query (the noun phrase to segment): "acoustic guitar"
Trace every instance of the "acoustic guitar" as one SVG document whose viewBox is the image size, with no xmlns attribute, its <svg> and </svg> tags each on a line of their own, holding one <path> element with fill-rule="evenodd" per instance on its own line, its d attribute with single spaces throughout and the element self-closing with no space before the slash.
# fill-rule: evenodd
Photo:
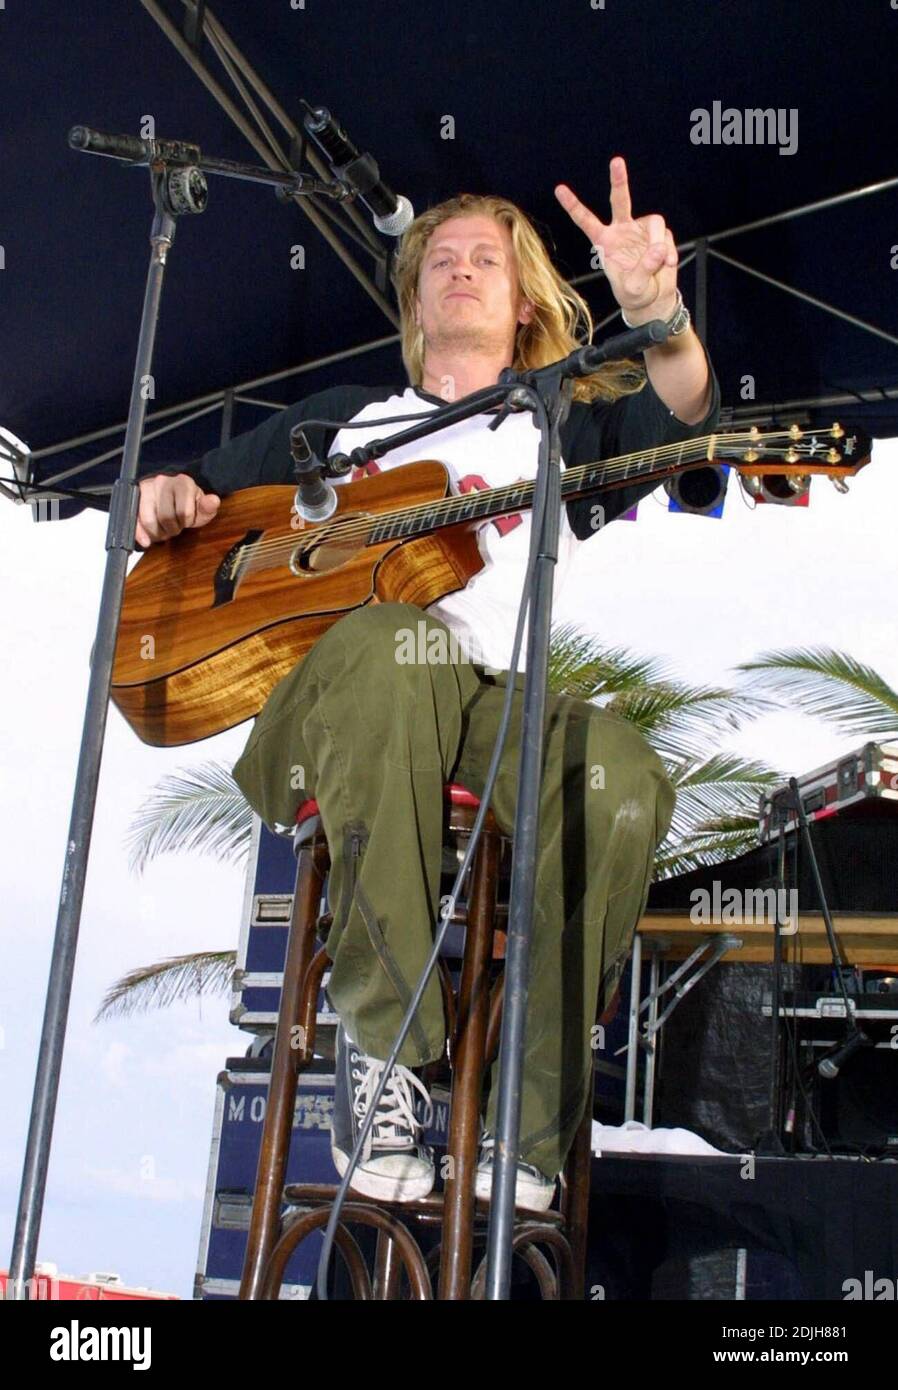
<svg viewBox="0 0 898 1390">
<path fill-rule="evenodd" d="M 154 746 L 175 746 L 206 738 L 257 715 L 274 686 L 334 622 L 353 609 L 372 602 L 399 601 L 426 607 L 465 585 L 485 564 L 475 534 L 482 521 L 531 509 L 533 481 L 459 495 L 452 492 L 446 466 L 433 460 L 411 463 L 337 487 L 338 508 L 326 522 L 305 526 L 293 507 L 295 489 L 288 485 L 251 487 L 225 497 L 213 522 L 146 550 L 127 576 L 112 679 L 111 699 L 141 740 Z M 566 500 L 640 481 L 663 480 L 712 463 L 729 463 L 748 481 L 772 475 L 785 487 L 801 492 L 811 474 L 827 474 L 839 485 L 869 461 L 869 437 L 834 424 L 830 429 L 724 432 L 563 470 L 561 495 Z"/>
</svg>

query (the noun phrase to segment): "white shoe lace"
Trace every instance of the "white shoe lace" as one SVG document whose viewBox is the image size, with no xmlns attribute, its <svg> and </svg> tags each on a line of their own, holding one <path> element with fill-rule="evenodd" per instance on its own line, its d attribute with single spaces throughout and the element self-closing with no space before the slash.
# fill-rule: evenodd
<svg viewBox="0 0 898 1390">
<path fill-rule="evenodd" d="M 428 1090 L 409 1068 L 396 1064 L 393 1068 L 380 1100 L 372 1126 L 367 1135 L 361 1158 L 366 1161 L 374 1147 L 383 1148 L 414 1147 L 421 1124 L 414 1113 L 412 1088 L 416 1089 L 425 1101 L 426 1111 L 423 1126 L 430 1125 L 432 1118 L 432 1106 Z M 362 1066 L 351 1070 L 352 1079 L 357 1082 L 354 1093 L 353 1110 L 357 1118 L 363 1122 L 379 1084 L 385 1062 L 365 1056 Z"/>
</svg>

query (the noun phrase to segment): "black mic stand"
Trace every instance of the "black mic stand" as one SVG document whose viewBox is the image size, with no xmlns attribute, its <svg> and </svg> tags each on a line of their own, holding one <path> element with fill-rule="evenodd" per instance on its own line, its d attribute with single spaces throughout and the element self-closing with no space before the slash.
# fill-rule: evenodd
<svg viewBox="0 0 898 1390">
<path fill-rule="evenodd" d="M 574 378 L 593 374 L 603 362 L 629 357 L 666 340 L 669 330 L 657 320 L 609 339 L 601 346 L 582 348 L 548 367 L 521 372 L 504 369 L 497 384 L 435 411 L 410 428 L 352 451 L 349 462 L 363 463 L 495 405 L 503 404 L 497 424 L 507 410 L 532 410 L 540 430 L 538 467 L 534 494 L 530 558 L 533 562 L 531 592 L 523 596 L 529 605 L 520 769 L 514 834 L 501 1039 L 494 1174 L 490 1210 L 485 1299 L 508 1300 L 510 1292 L 517 1159 L 520 1123 L 524 1028 L 526 1020 L 545 713 L 553 585 L 562 503 L 560 430 L 569 412 Z M 320 477 L 333 469 L 345 471 L 345 460 L 316 461 Z"/>
<path fill-rule="evenodd" d="M 845 986 L 841 954 L 806 813 L 797 780 L 793 775 L 788 782 L 789 791 L 776 798 L 780 814 L 773 966 L 773 985 L 771 997 L 771 1064 L 769 1102 L 769 1129 L 758 1139 L 758 1151 L 782 1156 L 785 1152 L 782 1140 L 782 1122 L 780 1042 L 782 947 L 780 903 L 786 890 L 785 857 L 785 829 L 789 810 L 794 811 L 805 846 L 824 921 L 828 943 L 845 1013 L 846 1036 L 831 1057 L 822 1059 L 818 1067 L 821 1076 L 831 1079 L 837 1075 L 841 1065 L 856 1051 L 874 1042 L 857 1024 Z"/>
<path fill-rule="evenodd" d="M 855 1051 L 873 1044 L 873 1039 L 858 1027 L 845 984 L 842 958 L 831 915 L 807 817 L 796 777 L 791 777 L 789 784 L 803 835 L 826 929 L 828 942 L 845 1012 L 846 1034 L 842 1043 L 830 1057 L 822 1059 L 818 1065 L 818 1071 L 823 1078 L 831 1079 L 838 1075 L 841 1066 Z"/>
<path fill-rule="evenodd" d="M 281 174 L 251 166 L 200 158 L 199 147 L 172 141 L 145 142 L 75 126 L 68 139 L 73 148 L 149 166 L 154 212 L 150 234 L 151 252 L 141 318 L 121 468 L 111 493 L 106 541 L 107 558 L 99 609 L 56 925 L 6 1293 L 7 1300 L 28 1300 L 38 1243 L 94 814 L 128 556 L 133 552 L 139 503 L 138 466 L 146 412 L 144 381 L 150 375 L 166 260 L 173 242 L 178 214 L 203 212 L 208 190 L 203 169 L 223 176 L 270 184 L 287 193 L 324 193 L 342 202 L 350 193 L 344 183 L 322 183 L 293 172 Z"/>
<path fill-rule="evenodd" d="M 535 877 L 538 837 L 549 644 L 555 564 L 557 560 L 561 505 L 560 430 L 569 413 L 573 382 L 562 370 L 547 372 L 539 382 L 528 383 L 540 431 L 539 458 L 533 505 L 531 556 L 535 556 L 529 604 L 520 760 L 510 888 L 493 1177 L 488 1236 L 485 1299 L 508 1300 L 510 1293 L 516 1180 L 522 1092 L 524 1030 L 528 1002 Z"/>
<path fill-rule="evenodd" d="M 768 1113 L 768 1130 L 758 1138 L 756 1146 L 759 1153 L 785 1156 L 785 1150 L 782 1140 L 782 1102 L 781 1097 L 782 1079 L 780 1003 L 782 996 L 782 923 L 780 919 L 780 904 L 785 900 L 786 884 L 785 804 L 778 802 L 780 813 L 775 896 L 774 931 L 772 969 L 770 1059 Z"/>
</svg>

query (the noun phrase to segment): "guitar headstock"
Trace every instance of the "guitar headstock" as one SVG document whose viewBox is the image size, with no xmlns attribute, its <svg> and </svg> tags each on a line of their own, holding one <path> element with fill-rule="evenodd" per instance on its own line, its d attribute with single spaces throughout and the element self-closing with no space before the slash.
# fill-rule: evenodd
<svg viewBox="0 0 898 1390">
<path fill-rule="evenodd" d="M 816 474 L 828 476 L 838 485 L 844 478 L 855 475 L 869 462 L 872 443 L 870 436 L 854 426 L 847 430 L 836 422 L 829 428 L 803 429 L 797 425 L 778 431 L 764 432 L 752 426 L 741 439 L 731 436 L 721 440 L 714 458 L 725 459 L 741 476 L 750 492 L 758 492 L 761 479 L 775 475 L 789 480 L 789 487 L 795 493 L 806 489 L 802 480 Z"/>
</svg>

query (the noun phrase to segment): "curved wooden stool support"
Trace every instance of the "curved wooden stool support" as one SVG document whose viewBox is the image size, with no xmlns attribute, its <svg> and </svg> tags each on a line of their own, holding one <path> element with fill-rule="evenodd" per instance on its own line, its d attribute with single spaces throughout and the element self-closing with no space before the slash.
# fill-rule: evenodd
<svg viewBox="0 0 898 1390">
<path fill-rule="evenodd" d="M 531 1269 L 537 1278 L 542 1298 L 548 1300 L 557 1300 L 565 1297 L 564 1289 L 573 1286 L 572 1252 L 569 1241 L 562 1231 L 537 1222 L 516 1227 L 512 1239 L 512 1253 L 520 1257 Z M 487 1260 L 485 1256 L 475 1273 L 471 1286 L 471 1299 L 482 1300 L 485 1289 Z M 547 1245 L 552 1251 L 555 1263 L 554 1271 L 543 1253 L 538 1249 L 538 1245 Z"/>
<path fill-rule="evenodd" d="M 329 1212 L 326 1208 L 310 1211 L 300 1211 L 287 1218 L 285 1230 L 272 1251 L 266 1266 L 259 1299 L 277 1300 L 285 1268 L 293 1249 L 313 1231 L 327 1224 Z M 355 1298 L 362 1300 L 371 1300 L 373 1296 L 372 1286 L 364 1256 L 356 1240 L 347 1227 L 339 1223 L 335 1232 L 335 1245 L 344 1258 Z"/>
<path fill-rule="evenodd" d="M 310 971 L 315 945 L 315 929 L 329 860 L 327 841 L 319 829 L 299 852 L 277 1026 L 272 1057 L 270 1081 L 258 1161 L 256 1184 L 240 1288 L 238 1298 L 250 1300 L 261 1297 L 262 1270 L 276 1243 L 280 1228 L 280 1208 L 290 1145 L 298 1072 L 312 1061 L 318 988 L 315 971 Z M 300 1047 L 294 1047 L 293 1027 L 297 1022 L 305 1031 L 299 1034 Z"/>
<path fill-rule="evenodd" d="M 357 1243 L 347 1228 L 350 1223 L 372 1227 L 378 1231 L 378 1248 L 382 1248 L 384 1236 L 395 1253 L 389 1260 L 389 1282 L 396 1292 L 399 1285 L 399 1263 L 405 1266 L 414 1300 L 425 1301 L 432 1298 L 430 1277 L 420 1248 L 407 1228 L 392 1214 L 375 1206 L 349 1200 L 345 1202 L 335 1234 L 335 1242 L 346 1259 L 355 1296 L 371 1300 L 373 1292 L 364 1259 Z M 288 1227 L 275 1246 L 267 1263 L 263 1285 L 262 1298 L 276 1299 L 286 1265 L 296 1246 L 314 1230 L 325 1227 L 330 1217 L 330 1205 L 303 1212 L 289 1221 Z"/>
<path fill-rule="evenodd" d="M 495 927 L 501 910 L 497 902 L 503 847 L 502 832 L 489 812 L 472 869 L 466 911 L 455 917 L 467 926 L 460 981 L 456 997 L 447 965 L 441 959 L 438 970 L 445 1005 L 451 1084 L 445 1191 L 409 1203 L 379 1202 L 350 1193 L 334 1238 L 346 1265 L 354 1297 L 364 1300 L 400 1298 L 404 1269 L 413 1300 L 432 1299 L 434 1275 L 439 1299 L 456 1301 L 484 1296 L 486 1263 L 482 1258 L 472 1280 L 473 1250 L 485 1242 L 489 1206 L 474 1193 L 480 1123 L 479 1111 L 484 1071 L 498 1051 L 503 991 L 502 977 L 491 987 Z M 297 854 L 297 875 L 250 1227 L 239 1297 L 243 1299 L 277 1299 L 289 1258 L 302 1239 L 326 1225 L 337 1187 L 329 1184 L 285 1185 L 298 1073 L 313 1061 L 318 995 L 329 957 L 316 940 L 324 878 L 329 867 L 329 852 L 315 801 L 300 807 L 294 841 Z M 518 1213 L 512 1248 L 534 1273 L 543 1299 L 583 1299 L 593 1110 L 588 1104 L 562 1175 L 560 1210 Z M 479 802 L 463 788 L 447 787 L 448 829 L 454 834 L 470 834 Z M 377 1230 L 373 1282 L 359 1245 L 347 1227 L 354 1222 Z M 441 1226 L 439 1243 L 425 1258 L 409 1227 L 409 1222 Z M 280 1214 L 284 1201 L 295 1210 Z M 551 1251 L 554 1268 L 540 1246 Z"/>
</svg>

